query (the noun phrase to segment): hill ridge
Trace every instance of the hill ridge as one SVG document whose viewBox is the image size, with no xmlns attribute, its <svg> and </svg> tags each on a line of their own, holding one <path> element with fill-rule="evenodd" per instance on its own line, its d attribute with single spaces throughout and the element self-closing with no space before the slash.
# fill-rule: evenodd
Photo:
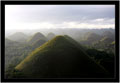
<svg viewBox="0 0 120 83">
<path fill-rule="evenodd" d="M 25 73 L 29 78 L 30 75 L 30 78 L 38 78 L 55 77 L 71 77 L 69 78 L 80 77 L 82 78 L 87 77 L 101 77 L 103 74 L 103 77 L 107 75 L 107 72 L 103 69 L 91 59 L 82 51 L 76 47 L 73 43 L 69 42 L 64 36 L 56 36 L 56 37 L 49 41 L 44 44 L 38 48 L 33 51 L 28 57 L 23 60 L 20 64 L 15 67 L 15 69 L 19 70 Z M 34 76 L 36 77 L 33 77 Z"/>
<path fill-rule="evenodd" d="M 41 40 L 43 40 L 47 41 L 47 39 L 42 33 L 38 32 L 36 33 L 28 40 L 26 41 L 31 44 L 35 42 L 36 41 Z"/>
</svg>

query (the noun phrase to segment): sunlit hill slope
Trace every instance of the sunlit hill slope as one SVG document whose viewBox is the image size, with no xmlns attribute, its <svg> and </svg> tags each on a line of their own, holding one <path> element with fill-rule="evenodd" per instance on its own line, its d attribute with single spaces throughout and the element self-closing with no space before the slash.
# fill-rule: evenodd
<svg viewBox="0 0 120 83">
<path fill-rule="evenodd" d="M 81 47 L 76 46 L 75 42 L 71 39 L 66 37 L 67 36 L 56 36 L 56 37 L 49 41 L 44 44 L 38 48 L 36 49 L 18 65 L 14 68 L 17 70 L 23 73 L 24 75 L 25 76 L 29 78 L 91 78 L 96 77 L 94 78 L 101 77 L 108 77 L 108 73 L 107 72 L 103 67 L 99 65 L 89 57 Z"/>
</svg>

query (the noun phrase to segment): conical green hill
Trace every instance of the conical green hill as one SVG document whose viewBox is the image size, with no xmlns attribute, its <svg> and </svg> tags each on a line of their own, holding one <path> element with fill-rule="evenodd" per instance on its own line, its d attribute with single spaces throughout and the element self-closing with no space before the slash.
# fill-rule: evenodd
<svg viewBox="0 0 120 83">
<path fill-rule="evenodd" d="M 52 33 L 48 33 L 47 38 L 50 40 L 55 37 L 55 34 L 51 32 Z"/>
<path fill-rule="evenodd" d="M 44 44 L 38 48 L 36 49 L 27 57 L 18 65 L 14 68 L 17 70 L 23 72 L 26 77 L 31 78 L 92 78 L 105 77 L 107 76 L 107 72 L 100 66 L 97 64 L 82 51 L 84 50 L 81 50 L 77 47 L 71 42 L 63 36 L 56 36 L 56 37 L 49 41 Z"/>
<path fill-rule="evenodd" d="M 101 39 L 101 36 L 95 33 L 89 32 L 85 34 L 84 39 L 90 42 L 97 41 Z"/>
<path fill-rule="evenodd" d="M 39 40 L 43 40 L 47 41 L 47 39 L 42 33 L 38 32 L 34 34 L 28 41 L 28 43 L 32 44 L 33 43 Z"/>
</svg>

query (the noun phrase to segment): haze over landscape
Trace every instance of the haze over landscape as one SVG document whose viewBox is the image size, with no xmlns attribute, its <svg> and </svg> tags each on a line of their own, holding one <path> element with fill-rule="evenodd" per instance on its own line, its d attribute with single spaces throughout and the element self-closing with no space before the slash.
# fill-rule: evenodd
<svg viewBox="0 0 120 83">
<path fill-rule="evenodd" d="M 10 32 L 8 31 L 14 31 L 14 32 L 22 30 L 20 31 L 28 30 L 26 31 L 32 30 L 49 29 L 59 29 L 57 28 L 64 29 L 74 28 L 81 29 L 97 29 L 110 28 L 114 29 L 115 27 L 115 6 L 113 5 L 6 5 L 5 8 L 5 26 L 6 34 Z"/>
<path fill-rule="evenodd" d="M 114 68 L 115 48 L 115 5 L 6 5 L 5 8 L 5 76 L 7 79 L 16 78 L 113 78 L 115 72 Z"/>
</svg>

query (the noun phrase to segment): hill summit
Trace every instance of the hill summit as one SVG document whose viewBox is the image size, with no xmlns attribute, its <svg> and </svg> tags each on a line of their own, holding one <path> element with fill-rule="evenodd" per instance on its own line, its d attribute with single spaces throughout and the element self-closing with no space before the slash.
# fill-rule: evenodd
<svg viewBox="0 0 120 83">
<path fill-rule="evenodd" d="M 31 78 L 91 78 L 96 77 L 94 78 L 101 77 L 106 77 L 107 75 L 107 73 L 104 68 L 93 61 L 84 51 L 84 50 L 79 49 L 74 43 L 70 42 L 70 38 L 68 39 L 64 36 L 56 36 L 56 37 L 49 41 L 44 44 L 38 48 L 36 49 L 18 65 L 14 68 L 17 70 L 23 72 L 26 77 Z"/>
<path fill-rule="evenodd" d="M 49 40 L 55 37 L 55 34 L 51 32 L 52 33 L 48 33 L 47 37 Z"/>
<path fill-rule="evenodd" d="M 25 42 L 27 40 L 28 36 L 22 32 L 17 32 L 13 34 L 8 37 L 8 39 L 19 42 Z"/>
<path fill-rule="evenodd" d="M 31 44 L 39 40 L 43 40 L 47 41 L 47 39 L 42 33 L 38 32 L 36 33 L 27 41 Z"/>
</svg>

